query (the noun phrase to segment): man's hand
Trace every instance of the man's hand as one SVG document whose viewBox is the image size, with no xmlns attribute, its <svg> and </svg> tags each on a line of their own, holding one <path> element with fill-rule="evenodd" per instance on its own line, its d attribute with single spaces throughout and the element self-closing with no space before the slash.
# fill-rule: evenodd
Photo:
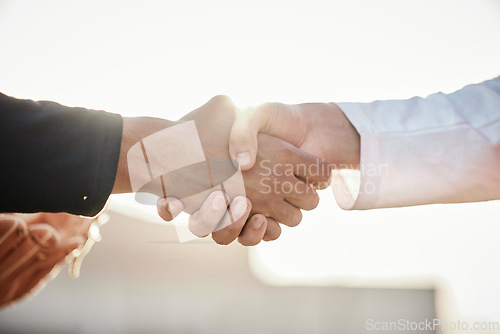
<svg viewBox="0 0 500 334">
<path fill-rule="evenodd" d="M 360 138 L 356 130 L 337 105 L 330 103 L 311 103 L 295 105 L 289 105 L 278 103 L 266 103 L 254 109 L 249 109 L 237 117 L 231 130 L 230 145 L 230 158 L 237 160 L 243 170 L 248 170 L 255 164 L 258 147 L 257 136 L 259 132 L 266 133 L 282 139 L 309 153 L 325 160 L 334 168 L 346 168 L 355 169 L 359 168 L 360 150 Z"/>
<path fill-rule="evenodd" d="M 295 227 L 300 221 L 302 216 L 299 208 L 312 209 L 318 204 L 318 197 L 315 191 L 309 184 L 325 184 L 329 178 L 329 167 L 325 162 L 277 138 L 261 134 L 258 139 L 259 147 L 256 167 L 243 174 L 246 195 L 250 201 L 240 197 L 231 198 L 230 213 L 234 210 L 243 212 L 240 218 L 235 220 L 233 224 L 228 224 L 227 203 L 222 200 L 223 194 L 211 194 L 199 211 L 193 214 L 190 224 L 190 230 L 198 236 L 208 235 L 222 221 L 221 225 L 226 227 L 213 233 L 212 238 L 220 244 L 228 244 L 238 237 L 241 244 L 250 245 L 258 243 L 261 239 L 270 240 L 277 238 L 281 231 L 278 222 Z M 212 99 L 205 105 L 185 116 L 180 122 L 194 119 L 207 160 L 214 158 L 229 158 L 229 143 L 230 133 L 236 114 L 236 109 L 227 97 L 220 96 Z M 159 215 L 168 220 L 178 212 L 177 203 L 174 199 L 168 198 L 158 203 Z M 244 224 L 249 213 L 255 214 L 246 225 Z M 168 210 L 171 205 L 177 208 Z"/>
<path fill-rule="evenodd" d="M 88 231 L 93 219 L 61 213 L 38 213 L 36 214 L 0 214 L 0 307 L 5 306 L 19 299 L 34 290 L 49 274 L 71 252 L 84 244 L 88 237 Z"/>
</svg>

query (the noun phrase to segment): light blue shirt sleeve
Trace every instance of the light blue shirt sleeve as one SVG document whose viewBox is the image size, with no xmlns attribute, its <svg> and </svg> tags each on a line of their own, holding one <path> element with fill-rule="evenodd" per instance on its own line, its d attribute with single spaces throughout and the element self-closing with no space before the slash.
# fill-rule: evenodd
<svg viewBox="0 0 500 334">
<path fill-rule="evenodd" d="M 337 103 L 360 134 L 361 138 L 361 167 L 359 172 L 336 171 L 332 186 L 336 198 L 340 206 L 345 209 L 363 209 L 417 205 L 435 203 L 448 203 L 482 201 L 500 199 L 500 77 L 479 84 L 469 85 L 451 94 L 436 93 L 425 98 L 417 97 L 406 100 L 375 101 L 370 103 Z"/>
</svg>

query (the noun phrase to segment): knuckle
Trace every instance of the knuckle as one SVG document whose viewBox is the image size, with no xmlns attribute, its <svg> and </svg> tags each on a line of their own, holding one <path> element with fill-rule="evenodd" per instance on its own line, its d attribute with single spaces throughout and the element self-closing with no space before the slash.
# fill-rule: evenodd
<svg viewBox="0 0 500 334">
<path fill-rule="evenodd" d="M 0 216 L 0 238 L 4 240 L 11 235 L 16 235 L 22 237 L 26 236 L 27 232 L 27 226 L 25 222 L 19 218 L 14 216 Z"/>
<path fill-rule="evenodd" d="M 255 109 L 255 115 L 256 115 L 258 119 L 264 120 L 266 121 L 262 124 L 261 124 L 264 129 L 268 129 L 268 130 L 273 127 L 271 125 L 275 123 L 277 116 L 277 103 L 269 102 L 262 104 Z"/>
<path fill-rule="evenodd" d="M 216 95 L 209 101 L 219 106 L 224 107 L 228 109 L 232 110 L 235 108 L 233 103 L 231 99 L 228 96 L 224 95 Z"/>
<path fill-rule="evenodd" d="M 221 94 L 219 95 L 214 96 L 211 100 L 215 102 L 222 103 L 226 103 L 231 101 L 231 99 L 226 95 Z"/>
<path fill-rule="evenodd" d="M 44 248 L 54 247 L 58 243 L 60 239 L 60 235 L 56 229 L 50 225 L 46 224 L 38 224 L 36 225 L 31 225 L 28 229 L 30 237 L 36 244 Z"/>
</svg>

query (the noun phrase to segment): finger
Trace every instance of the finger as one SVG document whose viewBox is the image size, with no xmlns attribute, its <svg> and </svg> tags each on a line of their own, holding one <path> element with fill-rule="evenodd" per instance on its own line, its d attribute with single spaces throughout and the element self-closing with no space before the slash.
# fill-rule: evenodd
<svg viewBox="0 0 500 334">
<path fill-rule="evenodd" d="M 17 279 L 9 280 L 6 284 L 5 282 L 1 282 L 0 289 L 0 308 L 6 307 L 7 306 L 13 302 L 18 290 L 18 288 L 20 284 L 19 280 L 16 278 Z"/>
<path fill-rule="evenodd" d="M 157 210 L 159 215 L 163 220 L 168 221 L 172 220 L 181 213 L 184 208 L 183 202 L 174 197 L 169 197 L 165 198 L 160 198 L 157 203 Z"/>
<path fill-rule="evenodd" d="M 295 179 L 286 183 L 289 187 L 285 187 L 285 184 L 282 185 L 282 191 L 285 192 L 284 195 L 286 201 L 296 207 L 305 210 L 313 210 L 318 205 L 319 201 L 319 197 L 315 189 L 308 184 L 301 180 Z"/>
<path fill-rule="evenodd" d="M 227 210 L 227 200 L 225 194 L 220 191 L 215 191 L 210 194 L 197 212 L 190 216 L 188 227 L 191 232 L 198 237 L 205 237 L 214 231 L 223 217 Z"/>
<path fill-rule="evenodd" d="M 268 217 L 266 218 L 267 222 L 267 227 L 264 235 L 263 238 L 264 241 L 270 241 L 275 240 L 280 236 L 281 232 L 281 228 L 278 222 L 271 218 Z"/>
<path fill-rule="evenodd" d="M 213 233 L 212 232 L 212 237 L 215 242 L 222 245 L 226 245 L 230 243 L 236 239 L 240 234 L 250 213 L 252 205 L 250 201 L 246 197 L 242 196 L 238 196 L 233 200 L 231 204 L 230 209 L 226 214 L 221 222 L 220 229 Z"/>
<path fill-rule="evenodd" d="M 60 241 L 61 237 L 57 230 L 52 226 L 48 224 L 32 224 L 28 226 L 28 231 L 29 235 L 34 242 L 39 246 L 44 248 L 48 248 L 56 246 Z"/>
<path fill-rule="evenodd" d="M 20 218 L 13 215 L 5 215 L 0 217 L 0 261 L 14 248 L 17 246 L 19 239 L 27 238 L 27 226 L 24 220 Z"/>
<path fill-rule="evenodd" d="M 16 244 L 11 250 L 0 262 L 0 281 L 5 279 L 19 270 L 36 255 L 40 248 L 40 246 L 36 245 L 30 237 L 24 237 L 17 240 Z"/>
<path fill-rule="evenodd" d="M 292 227 L 297 226 L 300 222 L 302 218 L 302 213 L 298 208 L 284 200 L 280 200 L 273 203 L 272 214 L 272 218 L 276 221 L 280 222 L 282 224 Z"/>
<path fill-rule="evenodd" d="M 80 216 L 73 215 L 65 213 L 38 213 L 29 218 L 26 219 L 28 225 L 32 226 L 36 224 L 50 225 L 57 230 L 61 237 L 64 238 L 68 235 L 81 234 L 87 234 L 84 232 L 87 232 L 93 219 Z"/>
<path fill-rule="evenodd" d="M 306 129 L 301 125 L 303 123 L 297 106 L 278 103 L 265 103 L 256 108 L 250 109 L 240 113 L 233 124 L 230 137 L 229 150 L 231 158 L 237 161 L 240 165 L 242 170 L 248 170 L 254 165 L 258 146 L 257 141 L 257 136 L 258 132 L 263 132 L 280 138 L 290 143 L 295 146 L 299 146 L 305 135 Z"/>
<path fill-rule="evenodd" d="M 21 298 L 28 295 L 30 292 L 35 293 L 39 292 L 34 288 L 41 284 L 45 284 L 46 282 L 44 278 L 48 279 L 52 278 L 47 276 L 52 270 L 54 266 L 45 266 L 35 271 L 31 270 L 22 272 L 16 276 L 14 281 L 10 287 L 8 293 L 9 294 L 8 301 L 16 301 Z"/>
<path fill-rule="evenodd" d="M 266 231 L 267 225 L 267 221 L 266 217 L 262 215 L 256 214 L 249 219 L 245 224 L 238 238 L 239 243 L 245 246 L 253 246 L 258 244 L 263 238 Z"/>
<path fill-rule="evenodd" d="M 259 131 L 258 122 L 252 114 L 253 110 L 248 110 L 238 115 L 233 123 L 230 135 L 229 152 L 232 159 L 237 161 L 240 168 L 244 171 L 250 169 L 255 163 L 258 146 L 257 139 L 257 135 Z"/>
<path fill-rule="evenodd" d="M 309 153 L 295 147 L 291 146 L 289 147 L 290 153 L 288 159 L 288 161 L 293 167 L 295 175 L 300 179 L 308 183 L 313 184 L 318 189 L 323 189 L 329 186 L 331 174 L 331 166 L 325 161 Z"/>
<path fill-rule="evenodd" d="M 53 270 L 55 266 L 63 261 L 67 254 L 64 248 L 56 248 L 51 251 L 50 258 L 40 258 L 30 264 L 28 268 L 16 275 L 16 284 L 12 287 L 14 290 L 11 300 L 15 300 L 32 291 L 39 284 L 44 282 L 44 279 L 48 279 L 53 278 L 47 275 Z"/>
</svg>

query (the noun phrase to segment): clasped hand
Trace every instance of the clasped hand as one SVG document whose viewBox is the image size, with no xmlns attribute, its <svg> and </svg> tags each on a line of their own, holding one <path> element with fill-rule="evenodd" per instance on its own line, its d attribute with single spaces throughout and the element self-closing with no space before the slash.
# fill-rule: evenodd
<svg viewBox="0 0 500 334">
<path fill-rule="evenodd" d="M 267 104 L 250 111 L 239 114 L 230 99 L 224 96 L 217 96 L 201 107 L 183 117 L 179 122 L 194 121 L 196 125 L 206 159 L 226 157 L 237 161 L 243 172 L 245 195 L 232 198 L 220 191 L 212 192 L 205 200 L 198 210 L 191 215 L 188 228 L 199 238 L 212 234 L 212 238 L 219 244 L 229 244 L 237 238 L 240 243 L 248 246 L 278 238 L 281 232 L 280 224 L 295 226 L 299 224 L 302 218 L 301 210 L 312 210 L 317 206 L 319 198 L 315 190 L 326 188 L 329 184 L 331 166 L 327 161 L 328 155 L 323 153 L 329 149 L 322 142 L 321 133 L 313 137 L 308 131 L 309 122 L 314 120 L 314 114 L 307 122 L 301 112 L 285 105 Z M 159 215 L 166 221 L 170 221 L 184 209 L 182 201 L 173 197 L 159 199 L 157 206 Z M 342 152 L 330 152 L 345 159 Z M 320 122 L 329 122 L 322 115 Z M 233 219 L 227 219 L 231 215 Z"/>
</svg>

